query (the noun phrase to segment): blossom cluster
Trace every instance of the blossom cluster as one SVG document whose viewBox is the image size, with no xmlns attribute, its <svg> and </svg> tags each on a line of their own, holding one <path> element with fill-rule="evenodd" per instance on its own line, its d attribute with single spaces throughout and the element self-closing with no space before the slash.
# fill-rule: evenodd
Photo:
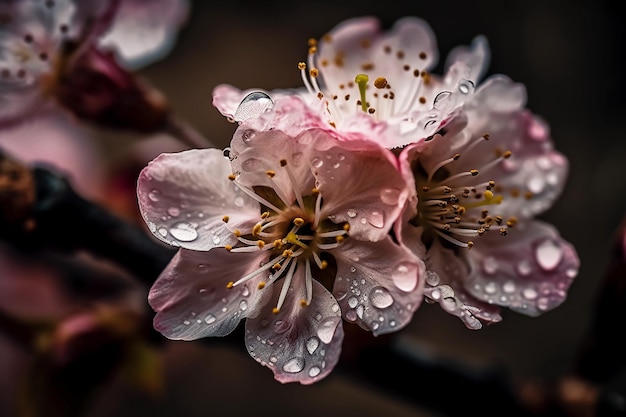
<svg viewBox="0 0 626 417">
<path fill-rule="evenodd" d="M 188 340 L 229 334 L 245 320 L 245 345 L 250 355 L 273 372 L 278 381 L 311 384 L 327 376 L 339 361 L 345 322 L 379 335 L 404 329 L 423 302 L 435 303 L 472 330 L 502 320 L 502 308 L 535 317 L 562 304 L 580 265 L 576 251 L 553 226 L 537 219 L 560 196 L 569 170 L 566 157 L 554 149 L 547 123 L 527 109 L 525 88 L 504 75 L 485 76 L 489 59 L 487 39 L 478 35 L 469 46 L 459 46 L 448 54 L 441 76 L 432 72 L 439 61 L 436 40 L 428 23 L 414 17 L 400 18 L 390 30 L 383 31 L 375 17 L 359 17 L 342 22 L 318 41 L 310 40 L 307 59 L 297 64 L 304 84 L 303 88 L 269 91 L 262 89 L 242 90 L 224 83 L 213 90 L 213 105 L 230 121 L 238 125 L 227 149 L 196 149 L 160 155 L 145 167 L 138 178 L 138 205 L 148 228 L 157 238 L 180 249 L 150 290 L 149 303 L 156 312 L 154 327 L 169 339 Z"/>
</svg>

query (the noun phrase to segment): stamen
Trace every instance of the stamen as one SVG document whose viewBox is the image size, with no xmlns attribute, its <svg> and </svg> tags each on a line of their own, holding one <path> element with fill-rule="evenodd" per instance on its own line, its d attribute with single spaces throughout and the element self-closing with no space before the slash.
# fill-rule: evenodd
<svg viewBox="0 0 626 417">
<path fill-rule="evenodd" d="M 280 161 L 280 165 L 285 168 L 292 185 L 292 188 L 296 196 L 297 201 L 301 209 L 304 209 L 305 207 L 302 195 L 298 186 L 298 183 L 295 176 L 290 168 L 287 164 L 287 161 L 283 159 Z M 286 200 L 285 203 L 289 203 Z"/>
<path fill-rule="evenodd" d="M 431 171 L 428 176 L 426 182 L 429 183 L 432 181 L 432 178 L 437 171 L 442 167 L 450 163 L 459 159 L 460 158 L 460 154 L 456 153 L 458 154 L 453 155 L 452 157 L 442 161 L 436 165 L 435 166 Z"/>
<path fill-rule="evenodd" d="M 231 176 L 235 177 L 232 173 L 229 177 L 238 188 L 242 191 L 247 195 L 263 205 L 278 213 L 283 211 L 277 207 L 251 190 L 241 184 L 233 178 L 231 179 Z"/>
<path fill-rule="evenodd" d="M 288 272 L 285 278 L 277 304 L 273 311 L 280 312 L 280 308 L 282 307 L 291 283 L 297 263 L 296 262 L 292 262 Z"/>
<path fill-rule="evenodd" d="M 310 260 L 306 258 L 305 269 L 305 279 L 306 297 L 304 301 L 306 306 L 310 305 L 312 298 L 312 294 L 313 290 L 312 288 L 313 282 L 313 278 L 311 268 Z"/>
</svg>

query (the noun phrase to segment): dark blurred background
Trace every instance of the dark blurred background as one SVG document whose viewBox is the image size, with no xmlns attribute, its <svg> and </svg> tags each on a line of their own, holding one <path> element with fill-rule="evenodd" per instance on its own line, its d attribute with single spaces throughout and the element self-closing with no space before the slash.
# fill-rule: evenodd
<svg viewBox="0 0 626 417">
<path fill-rule="evenodd" d="M 417 15 L 430 23 L 436 35 L 441 59 L 456 45 L 469 44 L 475 35 L 485 34 L 491 47 L 491 63 L 487 75 L 502 73 L 527 86 L 529 108 L 549 122 L 556 148 L 570 160 L 570 177 L 561 198 L 541 218 L 556 225 L 563 236 L 577 248 L 581 261 L 580 272 L 562 306 L 536 319 L 505 311 L 502 322 L 477 331 L 469 331 L 457 318 L 443 313 L 437 305 L 422 305 L 409 326 L 401 331 L 400 340 L 428 357 L 437 358 L 471 372 L 487 368 L 499 370 L 505 382 L 550 381 L 569 371 L 578 356 L 592 320 L 602 278 L 608 265 L 612 239 L 625 213 L 626 179 L 623 168 L 626 161 L 626 88 L 623 78 L 624 52 L 624 16 L 618 2 L 584 0 L 511 2 L 495 0 L 424 2 L 318 0 L 314 2 L 250 1 L 213 2 L 193 0 L 190 18 L 172 52 L 165 59 L 142 70 L 141 74 L 166 95 L 177 114 L 192 124 L 219 148 L 227 145 L 234 129 L 211 105 L 213 87 L 226 82 L 242 89 L 254 87 L 269 89 L 302 86 L 296 63 L 306 58 L 308 38 L 318 38 L 344 19 L 364 15 L 378 15 L 386 27 L 404 15 Z M 424 404 L 378 389 L 386 382 L 357 379 L 340 369 L 314 386 L 281 385 L 273 380 L 272 374 L 247 355 L 242 337 L 239 343 L 169 342 L 164 345 L 165 385 L 160 395 L 149 395 L 122 381 L 106 385 L 88 417 L 133 416 L 269 416 L 279 415 L 318 416 L 444 416 L 435 404 Z M 104 132 L 102 146 L 113 162 L 124 157 L 129 142 L 123 134 Z M 393 377 L 416 390 L 416 399 L 432 377 L 395 368 Z M 626 378 L 622 371 L 608 386 L 626 394 Z M 494 404 L 489 391 L 472 400 L 488 409 Z M 446 396 L 452 402 L 461 397 L 452 382 Z M 616 318 L 614 325 L 617 339 L 625 325 Z M 20 358 L 20 353 L 5 347 L 5 354 Z"/>
</svg>

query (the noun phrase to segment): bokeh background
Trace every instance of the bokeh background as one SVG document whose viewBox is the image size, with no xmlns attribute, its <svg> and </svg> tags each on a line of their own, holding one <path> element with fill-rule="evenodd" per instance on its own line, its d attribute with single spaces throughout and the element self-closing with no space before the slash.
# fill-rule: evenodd
<svg viewBox="0 0 626 417">
<path fill-rule="evenodd" d="M 320 0 L 313 2 L 266 1 L 213 2 L 197 0 L 191 2 L 191 14 L 172 52 L 162 60 L 140 70 L 140 74 L 164 93 L 175 112 L 205 135 L 217 147 L 225 147 L 235 129 L 211 105 L 212 88 L 223 82 L 242 88 L 260 87 L 269 89 L 301 86 L 297 63 L 306 58 L 308 38 L 318 38 L 347 17 L 377 15 L 386 27 L 404 15 L 417 15 L 430 23 L 436 35 L 441 58 L 456 45 L 469 44 L 475 35 L 486 35 L 492 50 L 488 75 L 502 73 L 527 86 L 529 108 L 549 122 L 556 147 L 570 160 L 570 177 L 561 198 L 541 218 L 556 225 L 563 236 L 577 248 L 581 259 L 580 272 L 562 306 L 536 319 L 505 311 L 503 322 L 470 332 L 458 319 L 443 313 L 437 305 L 422 305 L 409 326 L 400 332 L 402 344 L 465 369 L 497 368 L 509 382 L 550 381 L 567 372 L 575 361 L 591 323 L 603 274 L 608 265 L 612 239 L 625 213 L 626 195 L 626 108 L 624 75 L 624 17 L 617 2 L 582 0 L 561 1 L 531 0 L 516 2 L 493 0 L 459 1 L 363 1 Z M 118 378 L 105 385 L 93 404 L 88 417 L 164 416 L 268 416 L 272 415 L 325 416 L 443 416 L 432 404 L 421 406 L 378 389 L 384 382 L 359 380 L 340 370 L 313 386 L 279 385 L 268 371 L 248 356 L 242 343 L 169 342 L 163 343 L 164 384 L 160 392 L 149 394 Z M 114 167 L 126 159 L 135 135 L 93 129 L 101 152 L 106 155 L 108 166 Z M 1 344 L 0 354 L 5 376 L 14 378 L 27 368 L 28 356 L 10 345 Z M 11 401 L 17 390 L 9 379 L 1 384 L 0 416 L 14 417 Z M 395 376 L 419 391 L 430 383 L 427 377 L 395 369 Z M 622 372 L 609 386 L 626 394 L 626 378 Z M 490 392 L 475 400 L 490 408 Z M 615 333 L 618 338 L 625 324 L 615 319 Z M 175 150 L 178 145 L 165 143 L 163 150 Z M 455 401 L 455 391 L 451 388 L 448 399 Z"/>
</svg>

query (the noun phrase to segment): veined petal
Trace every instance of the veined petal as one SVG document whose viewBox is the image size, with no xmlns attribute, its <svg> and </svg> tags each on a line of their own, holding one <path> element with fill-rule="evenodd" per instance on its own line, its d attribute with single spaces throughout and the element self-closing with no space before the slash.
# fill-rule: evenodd
<svg viewBox="0 0 626 417">
<path fill-rule="evenodd" d="M 538 316 L 558 306 L 565 300 L 568 288 L 578 273 L 579 259 L 574 247 L 564 240 L 553 226 L 539 221 L 527 221 L 515 227 L 506 238 L 496 235 L 485 236 L 472 251 L 472 273 L 465 282 L 465 289 L 477 299 L 494 304 L 508 307 L 515 311 L 532 316 Z"/>
<path fill-rule="evenodd" d="M 235 244 L 236 238 L 232 232 L 239 224 L 246 223 L 258 217 L 260 209 L 259 204 L 239 190 L 227 177 L 232 173 L 229 161 L 224 157 L 222 151 L 215 149 L 204 149 L 162 154 L 149 163 L 142 171 L 139 177 L 137 190 L 140 211 L 150 230 L 156 237 L 170 244 L 196 250 L 208 250 L 214 247 Z"/>
<path fill-rule="evenodd" d="M 376 243 L 368 242 L 360 242 L 349 239 L 341 246 L 333 252 L 337 265 L 337 275 L 334 286 L 333 292 L 339 303 L 345 319 L 350 322 L 354 322 L 377 335 L 393 332 L 403 328 L 410 320 L 423 299 L 424 275 L 424 263 L 404 247 L 396 244 L 388 237 Z"/>
<path fill-rule="evenodd" d="M 154 328 L 170 339 L 183 340 L 191 340 L 211 336 L 225 336 L 236 328 L 241 319 L 255 315 L 263 301 L 257 285 L 262 275 L 230 289 L 227 284 L 240 278 L 258 268 L 259 262 L 267 256 L 261 252 L 238 253 L 228 253 L 222 248 L 216 248 L 208 252 L 202 252 L 180 249 L 153 285 L 150 291 L 148 300 L 151 306 L 157 313 L 154 319 Z"/>
<path fill-rule="evenodd" d="M 279 313 L 274 313 L 269 309 L 265 309 L 257 318 L 246 320 L 246 346 L 251 356 L 261 364 L 271 369 L 276 379 L 282 383 L 297 382 L 304 384 L 311 384 L 327 376 L 335 366 L 340 356 L 344 333 L 342 325 L 340 308 L 331 294 L 318 281 L 313 281 L 311 303 L 307 306 L 302 305 L 301 300 L 306 297 L 303 285 L 291 286 Z M 299 267 L 294 278 L 295 283 L 303 283 L 303 273 Z M 278 298 L 280 286 L 272 286 L 277 288 L 274 292 L 274 299 Z"/>
<path fill-rule="evenodd" d="M 451 50 L 447 57 L 445 67 L 445 73 L 457 62 L 463 62 L 469 67 L 471 71 L 468 78 L 476 84 L 485 74 L 490 62 L 490 52 L 487 39 L 483 36 L 476 36 L 473 40 L 470 46 L 459 46 Z"/>
<path fill-rule="evenodd" d="M 369 141 L 356 141 L 340 142 L 331 140 L 319 134 L 314 140 L 315 148 L 310 157 L 310 163 L 320 191 L 325 200 L 324 212 L 336 222 L 348 222 L 350 226 L 350 235 L 360 240 L 380 240 L 385 238 L 393 223 L 401 213 L 404 204 L 410 193 L 403 176 L 398 170 L 395 156 L 389 151 Z"/>
</svg>

